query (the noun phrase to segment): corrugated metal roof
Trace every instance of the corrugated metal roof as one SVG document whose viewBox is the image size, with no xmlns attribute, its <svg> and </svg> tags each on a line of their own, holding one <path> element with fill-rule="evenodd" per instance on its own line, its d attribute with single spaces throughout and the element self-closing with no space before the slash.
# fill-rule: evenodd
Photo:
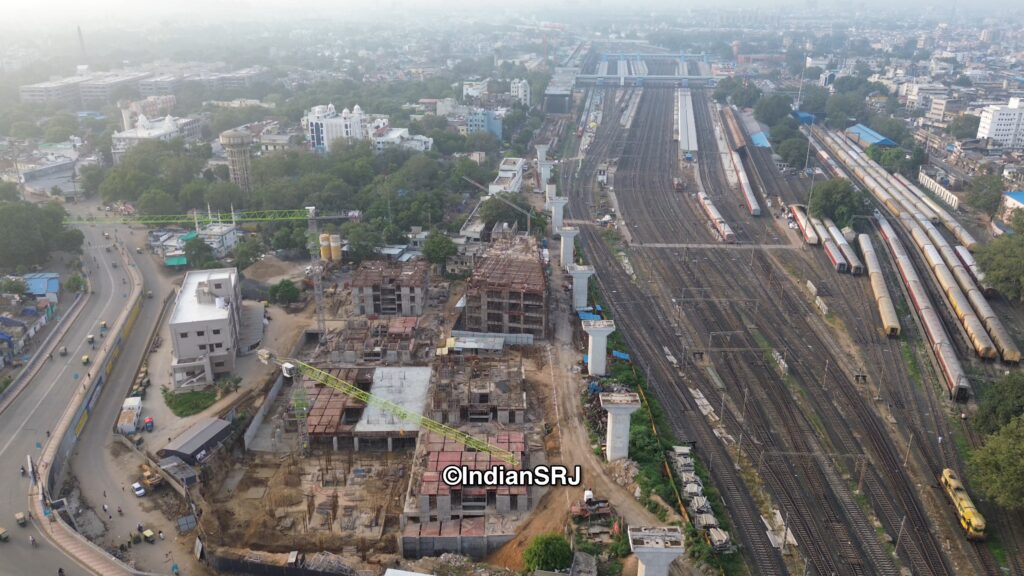
<svg viewBox="0 0 1024 576">
<path fill-rule="evenodd" d="M 167 266 L 183 266 L 187 265 L 187 257 L 182 255 L 165 258 L 164 263 Z"/>
<path fill-rule="evenodd" d="M 59 274 L 55 273 L 32 273 L 26 274 L 22 277 L 26 284 L 30 293 L 37 296 L 44 296 L 49 293 L 59 293 L 60 289 L 60 283 Z"/>
<path fill-rule="evenodd" d="M 869 145 L 892 146 L 896 146 L 895 142 L 870 128 L 861 124 L 857 124 L 846 129 L 846 132 L 854 137 L 859 141 Z"/>
<path fill-rule="evenodd" d="M 223 431 L 230 427 L 231 423 L 225 420 L 214 418 L 206 418 L 199 421 L 165 446 L 160 452 L 185 454 L 194 456 L 218 439 Z"/>
<path fill-rule="evenodd" d="M 1004 195 L 1021 204 L 1024 204 L 1024 190 L 1019 191 L 1015 191 L 1009 192 L 1004 193 Z"/>
</svg>

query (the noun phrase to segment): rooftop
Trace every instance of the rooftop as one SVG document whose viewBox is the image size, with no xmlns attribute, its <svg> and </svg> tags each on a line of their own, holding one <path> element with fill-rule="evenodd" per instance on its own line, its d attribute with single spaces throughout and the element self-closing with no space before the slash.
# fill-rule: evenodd
<svg viewBox="0 0 1024 576">
<path fill-rule="evenodd" d="M 182 286 L 177 296 L 174 309 L 170 319 L 170 324 L 227 319 L 230 314 L 229 302 L 222 298 L 214 295 L 210 290 L 216 290 L 215 285 L 220 282 L 225 282 L 229 284 L 221 293 L 233 295 L 234 291 L 233 287 L 237 281 L 237 268 L 222 268 L 218 269 L 188 271 L 184 279 Z"/>
<path fill-rule="evenodd" d="M 431 374 L 431 367 L 381 367 L 374 371 L 371 393 L 378 398 L 389 401 L 414 414 L 422 415 L 426 409 L 427 395 Z M 420 426 L 408 422 L 393 415 L 370 403 L 353 429 L 357 434 L 363 432 L 401 432 L 418 430 Z"/>
<path fill-rule="evenodd" d="M 599 395 L 602 406 L 609 405 L 640 405 L 640 399 L 638 393 L 603 393 Z"/>
<path fill-rule="evenodd" d="M 1020 204 L 1024 204 L 1024 190 L 1020 191 L 1016 191 L 1008 192 L 1004 193 L 1004 195 Z"/>
<path fill-rule="evenodd" d="M 896 146 L 895 142 L 872 129 L 862 124 L 857 124 L 846 129 L 846 132 L 857 140 L 868 145 L 891 146 Z"/>
<path fill-rule="evenodd" d="M 398 264 L 382 261 L 365 261 L 359 267 L 353 276 L 351 284 L 353 288 L 379 286 L 387 284 L 393 284 L 397 286 L 426 287 L 428 281 L 429 263 L 422 261 L 407 262 Z"/>
<path fill-rule="evenodd" d="M 675 527 L 655 528 L 657 527 L 629 527 L 628 530 L 631 546 L 634 549 L 639 546 L 643 547 L 662 548 L 683 548 L 683 535 L 679 528 Z"/>
</svg>

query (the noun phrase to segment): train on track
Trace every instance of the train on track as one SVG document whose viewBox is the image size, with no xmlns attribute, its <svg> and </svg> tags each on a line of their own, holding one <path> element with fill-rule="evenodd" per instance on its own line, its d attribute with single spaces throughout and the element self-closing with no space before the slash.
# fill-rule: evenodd
<svg viewBox="0 0 1024 576">
<path fill-rule="evenodd" d="M 899 337 L 901 330 L 901 326 L 882 272 L 880 264 L 871 239 L 867 234 L 859 234 L 858 240 L 864 259 L 876 304 L 885 334 L 889 337 Z"/>
<path fill-rule="evenodd" d="M 984 540 L 986 536 L 985 532 L 986 526 L 985 519 L 975 506 L 973 502 L 955 471 L 947 468 L 943 470 L 939 478 L 941 484 L 947 496 L 955 508 L 959 521 L 969 540 Z"/>
<path fill-rule="evenodd" d="M 761 216 L 761 209 L 759 203 L 752 188 L 740 155 L 735 151 L 730 151 L 730 156 L 740 185 L 741 193 L 743 194 L 745 204 L 750 215 L 755 216 Z"/>
<path fill-rule="evenodd" d="M 733 150 L 737 152 L 745 151 L 746 141 L 743 132 L 735 115 L 734 109 L 730 106 L 723 107 L 723 115 L 725 122 L 726 130 Z"/>
<path fill-rule="evenodd" d="M 892 226 L 881 213 L 876 212 L 875 216 L 883 239 L 887 245 L 906 288 L 912 304 L 917 311 L 926 337 L 939 365 L 950 398 L 957 401 L 966 401 L 970 395 L 970 384 L 945 328 L 933 306 L 925 288 L 915 269 L 912 261 Z"/>
<path fill-rule="evenodd" d="M 831 239 L 826 238 L 822 243 L 825 253 L 836 272 L 841 273 L 846 273 L 849 269 L 849 265 L 842 253 Z"/>
<path fill-rule="evenodd" d="M 817 245 L 820 240 L 809 220 L 802 206 L 796 205 L 792 205 L 789 209 L 806 243 L 810 245 Z"/>
<path fill-rule="evenodd" d="M 827 230 L 838 248 L 849 265 L 849 272 L 853 275 L 859 275 L 864 273 L 864 267 L 860 259 L 834 222 L 830 219 L 825 218 L 823 222 Z"/>
<path fill-rule="evenodd" d="M 720 212 L 705 192 L 697 192 L 697 198 L 709 220 L 712 227 L 723 242 L 730 243 L 735 243 L 736 239 L 735 233 L 729 225 L 725 221 Z"/>
</svg>

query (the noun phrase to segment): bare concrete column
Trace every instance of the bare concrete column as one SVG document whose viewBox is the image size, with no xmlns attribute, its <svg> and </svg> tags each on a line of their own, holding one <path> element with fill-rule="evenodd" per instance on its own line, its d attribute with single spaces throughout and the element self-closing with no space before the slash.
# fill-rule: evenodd
<svg viewBox="0 0 1024 576">
<path fill-rule="evenodd" d="M 629 439 L 631 414 L 641 407 L 640 397 L 635 393 L 601 393 L 600 398 L 601 405 L 607 412 L 606 458 L 609 462 L 622 458 L 628 458 L 629 452 Z"/>
<path fill-rule="evenodd" d="M 564 208 L 568 203 L 568 198 L 563 196 L 559 196 L 548 199 L 548 206 L 551 211 L 552 217 L 552 230 L 555 232 L 560 232 L 563 226 Z"/>
<path fill-rule="evenodd" d="M 569 264 L 568 271 L 572 278 L 573 282 L 573 302 L 574 310 L 579 310 L 587 307 L 588 291 L 588 279 L 595 273 L 595 269 L 591 266 L 581 266 L 573 264 Z"/>
<path fill-rule="evenodd" d="M 592 375 L 600 376 L 606 374 L 607 338 L 615 329 L 615 325 L 613 320 L 582 320 L 582 328 L 589 335 L 588 354 L 588 372 Z"/>
<path fill-rule="evenodd" d="M 569 265 L 574 263 L 574 257 L 575 239 L 579 232 L 578 228 L 566 226 L 562 228 L 560 233 L 561 237 L 561 249 L 560 254 L 562 267 L 567 270 Z"/>
<path fill-rule="evenodd" d="M 679 528 L 675 527 L 658 528 L 650 527 L 629 527 L 628 534 L 632 551 L 636 554 L 639 561 L 638 576 L 668 576 L 671 563 L 684 553 L 683 535 Z"/>
</svg>

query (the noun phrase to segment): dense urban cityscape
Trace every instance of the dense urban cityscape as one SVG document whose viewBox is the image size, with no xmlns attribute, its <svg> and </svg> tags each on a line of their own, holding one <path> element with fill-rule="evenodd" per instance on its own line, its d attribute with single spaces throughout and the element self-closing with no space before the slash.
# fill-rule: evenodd
<svg viewBox="0 0 1024 576">
<path fill-rule="evenodd" d="M 577 576 L 782 575 L 1024 575 L 1024 11 L 1010 2 L 854 5 L 817 0 L 676 6 L 661 2 L 371 2 L 259 5 L 60 0 L 46 9 L 18 2 L 0 25 L 0 453 L 10 476 L 0 491 L 0 574 L 375 576 L 561 574 Z"/>
</svg>

